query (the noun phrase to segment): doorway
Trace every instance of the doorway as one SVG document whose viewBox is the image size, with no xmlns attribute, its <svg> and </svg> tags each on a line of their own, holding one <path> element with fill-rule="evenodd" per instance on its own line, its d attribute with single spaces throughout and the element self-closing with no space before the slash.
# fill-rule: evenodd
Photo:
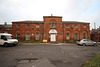
<svg viewBox="0 0 100 67">
<path fill-rule="evenodd" d="M 50 41 L 52 42 L 56 42 L 56 38 L 57 32 L 55 29 L 51 29 L 49 32 L 50 36 Z"/>
<path fill-rule="evenodd" d="M 56 40 L 56 35 L 54 34 L 50 34 L 50 41 L 55 42 Z"/>
</svg>

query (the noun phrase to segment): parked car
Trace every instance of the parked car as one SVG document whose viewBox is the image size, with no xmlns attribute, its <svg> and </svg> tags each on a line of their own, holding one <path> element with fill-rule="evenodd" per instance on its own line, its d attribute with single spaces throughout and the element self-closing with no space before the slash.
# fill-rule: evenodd
<svg viewBox="0 0 100 67">
<path fill-rule="evenodd" d="M 85 45 L 90 45 L 97 46 L 98 44 L 98 43 L 91 40 L 85 39 L 81 39 L 83 40 L 78 40 L 77 43 L 78 45 L 87 46 Z"/>
<path fill-rule="evenodd" d="M 6 33 L 0 33 L 0 45 L 9 46 L 16 46 L 18 44 L 18 40 L 16 39 L 12 39 L 11 35 L 12 36 L 13 35 Z"/>
</svg>

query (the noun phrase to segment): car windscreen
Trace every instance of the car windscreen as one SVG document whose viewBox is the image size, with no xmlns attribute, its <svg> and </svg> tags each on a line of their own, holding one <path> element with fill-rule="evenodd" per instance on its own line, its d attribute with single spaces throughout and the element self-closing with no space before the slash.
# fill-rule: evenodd
<svg viewBox="0 0 100 67">
<path fill-rule="evenodd" d="M 7 39 L 12 39 L 12 37 L 7 35 L 6 36 Z"/>
</svg>

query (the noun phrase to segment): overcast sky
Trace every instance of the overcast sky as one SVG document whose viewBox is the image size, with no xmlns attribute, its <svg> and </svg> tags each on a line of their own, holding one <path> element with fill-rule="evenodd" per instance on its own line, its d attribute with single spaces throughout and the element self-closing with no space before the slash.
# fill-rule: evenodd
<svg viewBox="0 0 100 67">
<path fill-rule="evenodd" d="M 4 24 L 4 22 L 6 22 L 10 24 L 11 24 L 12 21 L 16 21 L 31 20 L 36 20 L 43 21 L 43 16 L 51 16 L 49 15 L 53 14 L 53 16 L 60 16 L 64 17 L 61 19 L 64 21 L 76 21 L 89 22 L 90 24 L 90 29 L 94 28 L 94 21 L 96 24 L 96 28 L 100 26 L 100 0 L 0 0 L 0 24 Z"/>
</svg>

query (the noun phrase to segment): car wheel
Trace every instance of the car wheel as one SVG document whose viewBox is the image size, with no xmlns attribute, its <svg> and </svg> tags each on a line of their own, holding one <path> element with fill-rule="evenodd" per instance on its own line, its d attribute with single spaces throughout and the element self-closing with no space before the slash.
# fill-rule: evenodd
<svg viewBox="0 0 100 67">
<path fill-rule="evenodd" d="M 93 46 L 97 46 L 97 44 L 93 44 Z"/>
<path fill-rule="evenodd" d="M 86 44 L 84 43 L 81 45 L 86 46 Z"/>
<path fill-rule="evenodd" d="M 4 47 L 7 47 L 9 45 L 6 43 L 4 43 Z"/>
<path fill-rule="evenodd" d="M 16 44 L 12 45 L 14 46 L 18 45 Z"/>
</svg>

